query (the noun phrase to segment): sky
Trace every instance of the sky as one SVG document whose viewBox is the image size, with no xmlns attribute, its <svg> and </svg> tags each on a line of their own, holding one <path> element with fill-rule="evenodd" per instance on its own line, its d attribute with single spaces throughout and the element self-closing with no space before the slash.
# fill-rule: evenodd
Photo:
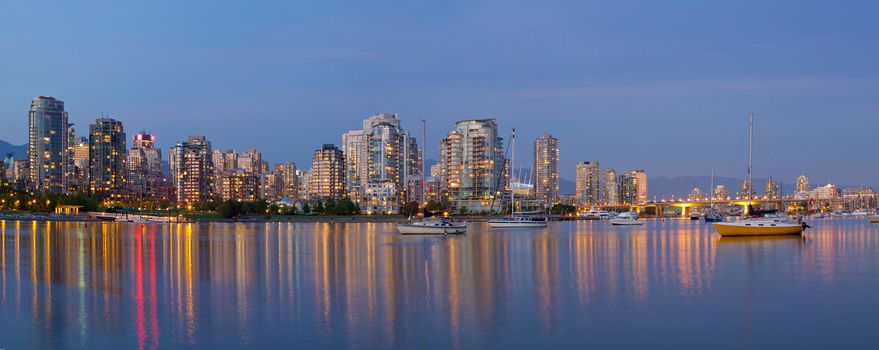
<svg viewBox="0 0 879 350">
<path fill-rule="evenodd" d="M 875 20 L 879 4 L 872 1 L 400 1 L 323 1 L 177 1 L 105 2 L 5 1 L 0 4 L 0 139 L 19 145 L 27 142 L 27 112 L 31 98 L 45 94 L 63 100 L 79 132 L 103 113 L 123 121 L 129 137 L 141 129 L 154 133 L 163 150 L 189 135 L 205 135 L 218 149 L 259 149 L 270 162 L 293 161 L 308 169 L 312 152 L 323 143 L 339 143 L 343 132 L 360 127 L 362 118 L 381 112 L 398 112 L 404 126 L 421 138 L 420 119 L 428 120 L 427 158 L 437 158 L 439 141 L 458 119 L 497 118 L 503 136 L 516 127 L 519 164 L 531 162 L 533 139 L 548 131 L 560 140 L 561 177 L 573 180 L 576 161 L 598 160 L 603 168 L 644 169 L 652 176 L 706 175 L 713 169 L 718 176 L 746 176 L 748 112 L 755 113 L 754 176 L 773 176 L 789 182 L 804 173 L 816 183 L 879 185 L 879 162 L 875 162 L 879 111 L 879 25 Z"/>
</svg>

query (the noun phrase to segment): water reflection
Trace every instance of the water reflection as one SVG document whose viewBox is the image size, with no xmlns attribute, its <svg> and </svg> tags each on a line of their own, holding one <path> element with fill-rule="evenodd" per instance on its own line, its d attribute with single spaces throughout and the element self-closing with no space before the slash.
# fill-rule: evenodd
<svg viewBox="0 0 879 350">
<path fill-rule="evenodd" d="M 681 332 L 673 324 L 698 328 L 725 323 L 731 339 L 751 339 L 738 345 L 760 345 L 753 321 L 762 315 L 760 300 L 768 294 L 793 293 L 802 286 L 824 291 L 878 276 L 876 228 L 857 220 L 816 222 L 804 237 L 719 238 L 706 224 L 684 220 L 653 221 L 642 227 L 616 228 L 601 222 L 554 223 L 542 231 L 490 231 L 478 223 L 464 237 L 401 237 L 387 224 L 294 223 L 141 225 L 105 223 L 0 222 L 0 325 L 4 330 L 0 345 L 11 347 L 135 347 L 142 349 L 183 346 L 214 347 L 275 347 L 294 344 L 304 347 L 422 347 L 445 348 L 555 346 L 593 344 L 635 345 L 635 339 L 612 338 L 632 326 L 644 332 Z M 711 313 L 741 307 L 746 313 Z M 795 301 L 809 301 L 810 295 L 800 295 Z M 689 319 L 675 319 L 675 313 L 689 315 Z"/>
</svg>

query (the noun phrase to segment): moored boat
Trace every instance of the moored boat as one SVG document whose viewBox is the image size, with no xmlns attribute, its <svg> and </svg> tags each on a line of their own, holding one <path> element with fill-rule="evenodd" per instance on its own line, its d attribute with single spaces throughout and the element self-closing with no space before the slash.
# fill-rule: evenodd
<svg viewBox="0 0 879 350">
<path fill-rule="evenodd" d="M 510 216 L 512 217 L 507 217 L 488 220 L 489 227 L 494 228 L 522 228 L 545 227 L 547 226 L 547 220 L 542 217 L 516 216 Z"/>
<path fill-rule="evenodd" d="M 869 222 L 872 223 L 879 223 L 879 214 L 875 214 L 873 215 L 869 215 L 868 218 Z"/>
<path fill-rule="evenodd" d="M 752 236 L 775 235 L 796 235 L 801 234 L 805 227 L 805 224 L 794 223 L 781 220 L 771 220 L 770 219 L 748 219 L 732 222 L 721 222 L 712 224 L 716 230 L 722 237 L 731 236 Z"/>
<path fill-rule="evenodd" d="M 400 223 L 396 225 L 397 230 L 402 234 L 407 235 L 451 234 L 462 234 L 466 233 L 467 227 L 467 222 L 461 222 L 457 223 L 445 218 L 441 219 L 434 219 L 418 221 L 410 223 Z"/>
<path fill-rule="evenodd" d="M 620 214 L 615 218 L 610 220 L 611 225 L 643 225 L 644 222 L 640 220 L 635 212 L 625 212 Z"/>
</svg>

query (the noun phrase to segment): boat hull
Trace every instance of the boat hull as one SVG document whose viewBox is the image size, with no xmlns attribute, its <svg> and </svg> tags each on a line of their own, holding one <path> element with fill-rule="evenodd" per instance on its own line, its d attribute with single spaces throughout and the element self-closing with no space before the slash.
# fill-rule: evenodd
<svg viewBox="0 0 879 350">
<path fill-rule="evenodd" d="M 639 220 L 625 219 L 614 219 L 610 220 L 611 225 L 622 226 L 628 226 L 643 225 L 644 222 Z"/>
<path fill-rule="evenodd" d="M 490 228 L 540 228 L 548 226 L 545 221 L 541 222 L 495 222 L 489 221 L 488 223 Z"/>
<path fill-rule="evenodd" d="M 802 234 L 803 229 L 803 225 L 773 223 L 768 221 L 764 223 L 756 223 L 747 225 L 739 223 L 714 223 L 713 225 L 716 231 L 722 236 L 761 236 L 784 235 L 797 235 Z"/>
<path fill-rule="evenodd" d="M 462 234 L 466 233 L 466 225 L 442 226 L 431 226 L 407 224 L 397 224 L 396 227 L 399 233 L 405 235 L 433 235 L 456 234 Z"/>
<path fill-rule="evenodd" d="M 879 215 L 872 215 L 868 216 L 868 219 L 870 223 L 879 223 Z"/>
</svg>

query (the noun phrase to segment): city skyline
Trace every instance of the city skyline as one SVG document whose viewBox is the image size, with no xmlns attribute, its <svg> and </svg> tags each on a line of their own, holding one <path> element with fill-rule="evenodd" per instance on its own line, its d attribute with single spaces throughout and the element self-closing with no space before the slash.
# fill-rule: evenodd
<svg viewBox="0 0 879 350">
<path fill-rule="evenodd" d="M 338 135 L 370 113 L 398 113 L 406 128 L 416 131 L 419 118 L 428 120 L 428 146 L 433 145 L 457 119 L 497 118 L 502 137 L 515 125 L 522 140 L 532 140 L 546 131 L 555 134 L 569 151 L 561 153 L 561 178 L 574 179 L 574 163 L 595 158 L 614 170 L 641 167 L 658 177 L 706 174 L 713 168 L 718 176 L 743 176 L 744 118 L 750 110 L 757 116 L 755 175 L 790 180 L 802 173 L 840 183 L 876 185 L 874 163 L 859 161 L 870 156 L 861 144 L 877 126 L 876 44 L 869 39 L 875 30 L 868 15 L 875 5 L 828 6 L 818 2 L 804 2 L 794 14 L 783 4 L 730 4 L 714 9 L 695 4 L 642 4 L 637 10 L 622 4 L 528 4 L 513 2 L 464 8 L 452 5 L 411 4 L 393 7 L 394 24 L 378 20 L 389 14 L 366 6 L 311 5 L 303 16 L 294 5 L 264 6 L 260 4 L 203 6 L 197 3 L 179 4 L 173 10 L 142 4 L 134 12 L 117 6 L 63 4 L 38 10 L 46 16 L 45 26 L 27 26 L 22 16 L 3 16 L 0 26 L 10 36 L 0 41 L 2 51 L 24 53 L 7 58 L 0 90 L 1 140 L 24 145 L 26 122 L 18 117 L 28 109 L 24 101 L 43 94 L 64 100 L 72 122 L 81 128 L 103 113 L 126 121 L 129 130 L 145 130 L 159 136 L 159 148 L 166 149 L 190 135 L 205 135 L 225 148 L 261 150 L 270 162 L 292 161 L 307 165 L 313 145 L 338 142 Z M 10 4 L 8 14 L 37 11 L 36 4 Z M 208 22 L 196 25 L 187 19 L 207 11 Z M 28 40 L 34 37 L 52 37 L 64 32 L 62 41 Z M 658 145 L 668 150 L 665 155 L 644 151 Z M 437 159 L 437 148 L 427 147 L 426 159 Z M 50 46 L 62 55 L 40 56 Z M 523 152 L 520 164 L 531 163 L 531 154 Z M 338 26 L 320 25 L 338 17 Z M 650 35 L 632 35 L 650 27 Z M 152 26 L 163 17 L 163 29 Z M 625 133 L 626 143 L 614 144 Z M 853 152 L 853 158 L 833 156 Z M 706 23 L 698 32 L 688 29 Z"/>
</svg>

